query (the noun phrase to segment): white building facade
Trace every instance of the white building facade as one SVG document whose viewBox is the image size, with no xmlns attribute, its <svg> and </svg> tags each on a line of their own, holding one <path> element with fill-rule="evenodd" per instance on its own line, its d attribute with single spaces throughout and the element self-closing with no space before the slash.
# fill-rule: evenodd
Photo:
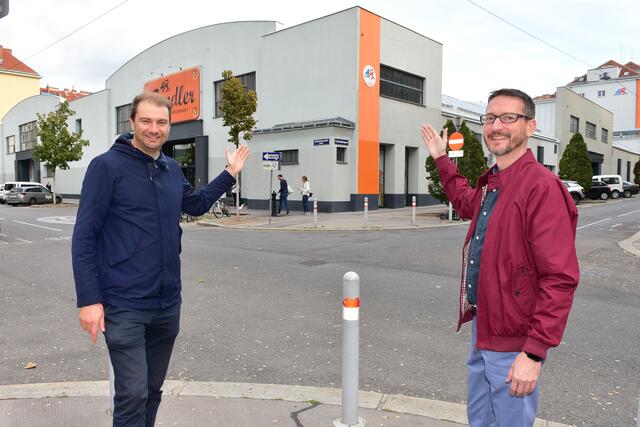
<svg viewBox="0 0 640 427">
<path fill-rule="evenodd" d="M 427 153 L 420 136 L 420 125 L 440 121 L 442 54 L 441 44 L 359 7 L 355 7 L 280 31 L 273 21 L 240 22 L 212 25 L 177 35 L 148 48 L 127 62 L 108 78 L 103 91 L 69 102 L 76 115 L 68 119 L 71 130 L 81 127 L 89 144 L 81 161 L 73 162 L 70 170 L 56 172 L 56 190 L 69 198 L 80 194 L 82 178 L 91 159 L 108 149 L 119 134 L 130 131 L 128 120 L 132 98 L 144 90 L 155 90 L 173 100 L 171 133 L 163 151 L 180 163 L 185 177 L 199 188 L 224 169 L 228 134 L 219 110 L 222 71 L 231 70 L 247 88 L 257 92 L 256 130 L 249 144 L 252 154 L 241 175 L 241 195 L 243 202 L 254 208 L 267 208 L 272 185 L 269 172 L 263 169 L 261 153 L 280 152 L 283 160 L 279 170 L 294 188 L 301 184 L 301 175 L 307 175 L 321 210 L 332 212 L 362 209 L 364 197 L 369 197 L 369 208 L 406 206 L 415 194 L 420 204 L 432 203 L 433 199 L 427 193 L 425 163 Z M 53 111 L 59 101 L 57 97 L 42 95 L 24 100 L 8 112 L 0 132 L 3 141 L 0 162 L 0 180 L 26 179 L 45 180 L 47 172 L 32 159 L 30 148 L 8 153 L 7 137 L 13 136 L 19 146 L 21 126 L 35 120 L 36 114 Z M 301 195 L 296 192 L 290 196 L 291 209 L 301 209 Z M 27 176 L 24 161 L 32 166 Z"/>
</svg>

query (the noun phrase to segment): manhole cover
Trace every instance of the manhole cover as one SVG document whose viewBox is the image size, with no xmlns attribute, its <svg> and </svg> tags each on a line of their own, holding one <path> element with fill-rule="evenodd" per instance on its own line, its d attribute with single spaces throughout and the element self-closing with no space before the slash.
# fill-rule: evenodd
<svg viewBox="0 0 640 427">
<path fill-rule="evenodd" d="M 314 267 L 324 265 L 329 263 L 328 261 L 320 260 L 307 260 L 300 262 L 301 263 L 299 264 L 310 267 Z"/>
</svg>

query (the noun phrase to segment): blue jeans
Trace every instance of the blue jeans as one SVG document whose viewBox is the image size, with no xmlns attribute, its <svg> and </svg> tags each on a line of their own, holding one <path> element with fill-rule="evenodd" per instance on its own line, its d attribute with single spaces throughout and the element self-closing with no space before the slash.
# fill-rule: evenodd
<svg viewBox="0 0 640 427">
<path fill-rule="evenodd" d="M 180 303 L 166 309 L 152 310 L 131 310 L 105 305 L 105 337 L 115 377 L 115 388 L 113 422 L 113 427 L 153 427 L 161 399 L 162 387 L 166 374 L 175 340 L 178 334 L 180 318 Z"/>
<path fill-rule="evenodd" d="M 304 213 L 309 213 L 309 196 L 307 195 L 303 195 L 302 197 L 303 209 Z"/>
<path fill-rule="evenodd" d="M 468 420 L 471 427 L 529 427 L 533 425 L 537 409 L 537 401 L 539 389 L 539 381 L 534 392 L 524 397 L 514 397 L 509 394 L 510 384 L 504 383 L 512 364 L 519 352 L 498 352 L 486 350 L 480 350 L 476 348 L 476 318 L 472 322 L 472 338 L 467 365 L 468 369 L 468 397 L 467 410 Z"/>
<path fill-rule="evenodd" d="M 286 195 L 282 193 L 280 193 L 280 198 L 278 212 L 279 215 L 283 208 L 283 207 L 287 214 L 289 213 L 288 202 L 288 194 Z"/>
</svg>

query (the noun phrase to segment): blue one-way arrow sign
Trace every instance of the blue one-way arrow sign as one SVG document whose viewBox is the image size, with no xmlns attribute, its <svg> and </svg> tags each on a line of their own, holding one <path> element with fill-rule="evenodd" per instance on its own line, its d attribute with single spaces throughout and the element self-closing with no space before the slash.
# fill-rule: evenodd
<svg viewBox="0 0 640 427">
<path fill-rule="evenodd" d="M 262 156 L 263 161 L 280 161 L 280 153 L 278 152 L 264 152 L 263 151 Z"/>
</svg>

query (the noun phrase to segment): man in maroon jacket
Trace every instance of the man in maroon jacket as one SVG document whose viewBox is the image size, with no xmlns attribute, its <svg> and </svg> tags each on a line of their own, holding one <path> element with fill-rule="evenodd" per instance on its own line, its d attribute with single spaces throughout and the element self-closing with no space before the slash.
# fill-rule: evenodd
<svg viewBox="0 0 640 427">
<path fill-rule="evenodd" d="M 442 136 L 430 125 L 422 126 L 422 135 L 428 150 L 435 161 L 446 194 L 460 216 L 472 220 L 463 248 L 459 327 L 465 322 L 472 321 L 472 338 L 468 360 L 468 418 L 471 426 L 532 426 L 536 415 L 539 374 L 548 349 L 560 343 L 566 324 L 579 276 L 575 245 L 577 210 L 571 197 L 557 176 L 538 163 L 527 146 L 527 140 L 536 130 L 535 105 L 527 93 L 514 89 L 501 89 L 490 94 L 485 115 L 481 116 L 484 143 L 496 159 L 496 164 L 480 178 L 473 189 L 446 154 L 447 130 Z"/>
</svg>

